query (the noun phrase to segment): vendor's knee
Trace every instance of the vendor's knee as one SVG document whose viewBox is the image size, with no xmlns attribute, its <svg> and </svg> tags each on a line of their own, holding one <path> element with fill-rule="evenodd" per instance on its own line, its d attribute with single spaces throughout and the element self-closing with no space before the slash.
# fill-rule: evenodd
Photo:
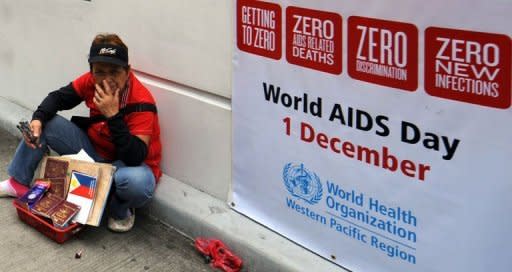
<svg viewBox="0 0 512 272">
<path fill-rule="evenodd" d="M 138 171 L 132 168 L 140 168 L 138 167 L 126 167 L 128 168 L 123 168 L 116 171 L 115 180 L 115 192 L 118 197 L 123 200 L 130 200 L 138 202 L 144 202 L 152 198 L 155 187 L 154 177 L 151 172 L 143 171 L 145 170 Z"/>
<path fill-rule="evenodd" d="M 69 122 L 68 120 L 63 117 L 59 115 L 55 115 L 55 116 L 45 123 L 43 132 L 59 131 L 63 129 L 63 127 L 64 123 Z"/>
</svg>

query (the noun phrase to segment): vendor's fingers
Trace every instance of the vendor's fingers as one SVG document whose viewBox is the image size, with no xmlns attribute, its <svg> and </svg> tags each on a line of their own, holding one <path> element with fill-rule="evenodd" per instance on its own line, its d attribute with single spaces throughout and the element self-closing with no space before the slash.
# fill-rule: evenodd
<svg viewBox="0 0 512 272">
<path fill-rule="evenodd" d="M 98 95 L 100 99 L 104 94 L 105 96 L 105 91 L 99 84 L 95 84 L 96 89 L 95 94 L 95 96 Z"/>
<path fill-rule="evenodd" d="M 120 90 L 118 87 L 114 92 L 114 98 L 117 100 L 115 101 L 119 101 L 119 96 Z"/>
<path fill-rule="evenodd" d="M 33 149 L 37 148 L 36 143 L 37 145 L 37 140 L 36 142 L 32 142 L 30 138 L 25 135 L 23 135 L 24 141 L 26 144 L 27 145 L 31 148 Z"/>
<path fill-rule="evenodd" d="M 94 97 L 92 98 L 96 100 L 96 103 L 99 103 L 105 99 L 107 95 L 104 91 L 103 89 L 99 89 L 94 92 Z"/>
<path fill-rule="evenodd" d="M 95 93 L 95 96 L 93 97 L 93 101 L 96 106 L 98 106 L 100 102 L 100 97 L 99 99 Z"/>
<path fill-rule="evenodd" d="M 30 146 L 31 145 L 30 140 L 25 134 L 23 134 L 23 138 L 26 144 Z"/>
<path fill-rule="evenodd" d="M 30 128 L 34 137 L 39 137 L 41 135 L 42 129 L 42 125 L 41 121 L 37 120 L 32 120 L 30 124 Z"/>
<path fill-rule="evenodd" d="M 104 92 L 104 88 L 99 84 L 95 83 L 95 87 L 96 91 L 100 91 Z"/>
<path fill-rule="evenodd" d="M 94 100 L 98 100 L 102 97 L 101 96 L 98 91 L 95 91 L 94 94 L 93 98 Z"/>
<path fill-rule="evenodd" d="M 112 92 L 110 85 L 110 81 L 109 83 L 106 79 L 104 80 L 103 81 L 104 90 L 107 94 L 111 94 Z"/>
</svg>

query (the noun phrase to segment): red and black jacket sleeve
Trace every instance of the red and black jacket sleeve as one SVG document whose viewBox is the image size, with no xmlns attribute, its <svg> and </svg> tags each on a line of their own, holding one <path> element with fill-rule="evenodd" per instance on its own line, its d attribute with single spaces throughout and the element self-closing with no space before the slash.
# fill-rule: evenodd
<svg viewBox="0 0 512 272">
<path fill-rule="evenodd" d="M 73 87 L 71 83 L 55 91 L 49 93 L 47 96 L 38 107 L 36 111 L 33 113 L 32 120 L 40 120 L 43 125 L 48 121 L 53 118 L 58 111 L 71 109 L 73 108 L 82 102 L 82 98 L 77 94 Z"/>
<path fill-rule="evenodd" d="M 127 125 L 123 119 L 123 115 L 120 111 L 119 113 L 107 119 L 107 123 L 111 134 L 111 138 L 116 148 L 116 155 L 117 159 L 121 160 L 128 166 L 137 166 L 141 164 L 145 160 L 148 153 L 148 146 L 138 137 L 131 134 Z"/>
</svg>

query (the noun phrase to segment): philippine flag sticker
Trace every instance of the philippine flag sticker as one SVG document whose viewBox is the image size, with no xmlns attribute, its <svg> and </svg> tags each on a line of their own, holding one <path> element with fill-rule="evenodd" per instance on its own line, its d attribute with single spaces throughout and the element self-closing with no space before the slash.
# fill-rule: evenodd
<svg viewBox="0 0 512 272">
<path fill-rule="evenodd" d="M 72 171 L 69 193 L 89 199 L 93 199 L 96 185 L 96 178 L 79 172 Z"/>
</svg>

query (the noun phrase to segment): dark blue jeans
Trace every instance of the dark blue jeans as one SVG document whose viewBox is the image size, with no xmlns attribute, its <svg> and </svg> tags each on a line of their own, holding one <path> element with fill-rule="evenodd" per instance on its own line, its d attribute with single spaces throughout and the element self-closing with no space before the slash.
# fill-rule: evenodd
<svg viewBox="0 0 512 272">
<path fill-rule="evenodd" d="M 70 121 L 58 115 L 46 123 L 40 138 L 41 148 L 33 149 L 26 145 L 24 141 L 19 144 L 12 160 L 8 168 L 8 173 L 22 184 L 29 185 L 33 178 L 34 172 L 49 147 L 60 155 L 75 154 L 84 149 L 96 162 L 107 162 L 95 152 L 94 148 L 87 135 L 83 131 Z M 116 168 L 114 175 L 113 192 L 109 205 L 110 216 L 116 219 L 122 219 L 126 217 L 128 208 L 138 208 L 144 205 L 152 198 L 155 187 L 155 178 L 150 168 L 145 164 L 133 167 L 126 166 L 121 160 L 111 162 Z"/>
</svg>

